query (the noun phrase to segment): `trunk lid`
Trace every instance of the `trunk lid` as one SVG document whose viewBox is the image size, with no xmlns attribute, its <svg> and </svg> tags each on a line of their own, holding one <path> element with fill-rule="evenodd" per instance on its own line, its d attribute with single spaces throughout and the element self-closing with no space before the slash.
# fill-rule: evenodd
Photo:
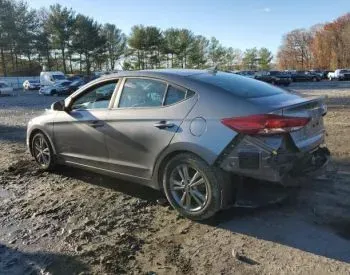
<svg viewBox="0 0 350 275">
<path fill-rule="evenodd" d="M 298 117 L 309 117 L 310 119 L 309 123 L 301 129 L 290 133 L 290 135 L 299 151 L 309 151 L 315 148 L 324 142 L 325 131 L 324 127 L 323 118 L 327 111 L 323 98 L 304 98 L 294 94 L 287 93 L 283 93 L 267 97 L 253 98 L 248 100 L 265 107 L 269 109 L 271 113 L 285 116 Z"/>
<path fill-rule="evenodd" d="M 325 104 L 323 98 L 312 98 L 302 103 L 282 108 L 282 114 L 286 116 L 309 117 L 310 119 L 309 123 L 304 127 L 298 131 L 292 132 L 290 134 L 296 146 L 302 151 L 307 151 L 311 150 L 315 148 L 324 142 L 325 131 L 324 126 L 323 117 L 326 113 L 327 109 Z"/>
</svg>

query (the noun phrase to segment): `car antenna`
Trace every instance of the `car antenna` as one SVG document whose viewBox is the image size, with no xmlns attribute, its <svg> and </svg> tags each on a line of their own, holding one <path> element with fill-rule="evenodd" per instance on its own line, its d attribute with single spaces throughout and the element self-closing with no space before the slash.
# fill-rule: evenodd
<svg viewBox="0 0 350 275">
<path fill-rule="evenodd" d="M 216 63 L 216 65 L 207 69 L 207 72 L 214 74 L 216 74 L 218 70 L 218 66 Z"/>
</svg>

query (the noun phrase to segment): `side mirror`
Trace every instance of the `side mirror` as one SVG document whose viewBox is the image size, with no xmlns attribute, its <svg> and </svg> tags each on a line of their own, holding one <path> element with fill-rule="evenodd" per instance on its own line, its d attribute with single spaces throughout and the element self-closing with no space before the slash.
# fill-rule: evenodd
<svg viewBox="0 0 350 275">
<path fill-rule="evenodd" d="M 60 111 L 65 111 L 65 103 L 62 99 L 61 101 L 54 102 L 51 106 L 51 110 Z"/>
</svg>

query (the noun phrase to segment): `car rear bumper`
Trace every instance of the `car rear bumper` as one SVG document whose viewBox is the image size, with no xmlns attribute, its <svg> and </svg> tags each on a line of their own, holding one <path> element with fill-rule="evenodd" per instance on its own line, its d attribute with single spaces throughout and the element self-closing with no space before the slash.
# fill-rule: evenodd
<svg viewBox="0 0 350 275">
<path fill-rule="evenodd" d="M 329 150 L 325 147 L 318 145 L 311 150 L 305 151 L 286 149 L 290 146 L 283 146 L 284 141 L 280 144 L 276 144 L 275 148 L 266 145 L 258 139 L 249 137 L 245 137 L 240 140 L 233 143 L 227 148 L 218 161 L 219 166 L 225 171 L 239 175 L 256 179 L 278 183 L 287 186 L 291 185 L 295 182 L 297 178 L 308 176 L 315 176 L 323 174 L 328 164 L 330 158 Z"/>
</svg>

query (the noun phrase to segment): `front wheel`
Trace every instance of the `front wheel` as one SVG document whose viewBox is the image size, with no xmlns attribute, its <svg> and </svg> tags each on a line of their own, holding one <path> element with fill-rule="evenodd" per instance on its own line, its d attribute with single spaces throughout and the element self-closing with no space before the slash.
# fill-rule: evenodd
<svg viewBox="0 0 350 275">
<path fill-rule="evenodd" d="M 186 153 L 175 156 L 169 161 L 164 169 L 163 180 L 163 187 L 167 198 L 170 204 L 183 216 L 193 220 L 204 220 L 211 217 L 220 210 L 221 204 L 221 193 L 220 172 L 218 168 L 210 166 L 201 159 L 194 155 Z"/>
<path fill-rule="evenodd" d="M 31 143 L 32 155 L 34 156 L 35 160 L 39 166 L 41 170 L 49 170 L 53 168 L 55 163 L 54 162 L 54 154 L 49 141 L 48 139 L 43 133 L 39 132 L 33 137 Z"/>
</svg>

